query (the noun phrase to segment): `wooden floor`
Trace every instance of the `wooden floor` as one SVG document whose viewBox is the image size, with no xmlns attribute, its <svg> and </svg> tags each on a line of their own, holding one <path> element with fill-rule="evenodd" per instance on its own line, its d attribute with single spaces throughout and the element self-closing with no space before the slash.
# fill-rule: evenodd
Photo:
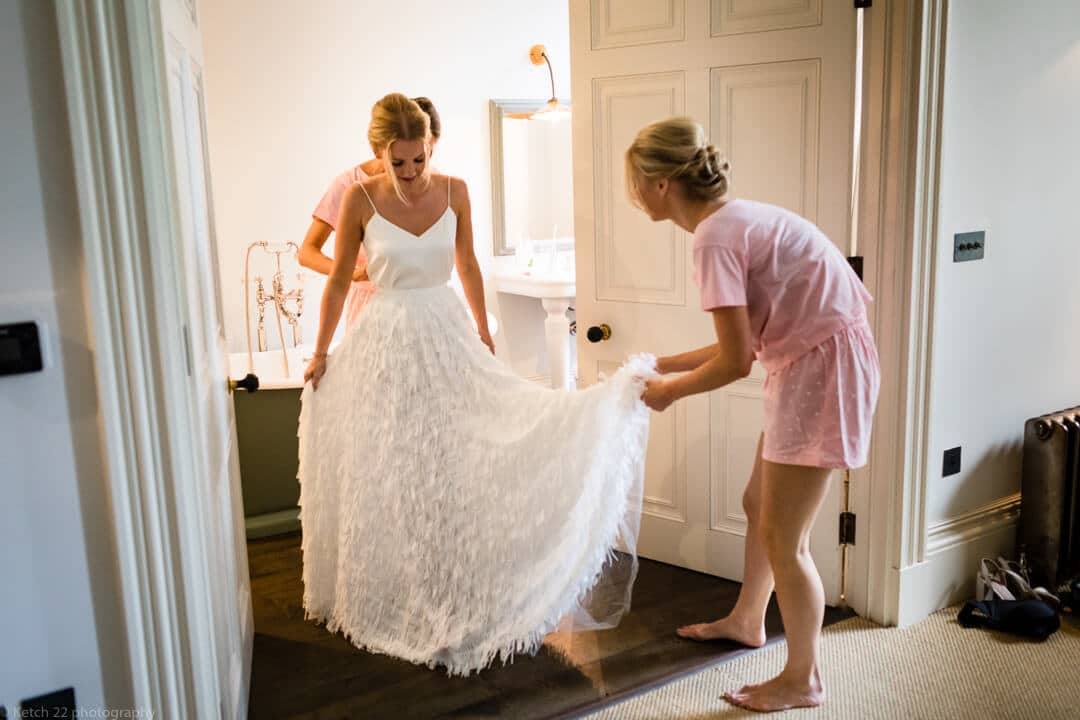
<svg viewBox="0 0 1080 720">
<path fill-rule="evenodd" d="M 734 606 L 739 584 L 642 559 L 631 610 L 616 629 L 598 632 L 550 635 L 536 657 L 518 657 L 511 665 L 495 667 L 468 678 L 450 678 L 444 673 L 355 649 L 348 641 L 303 618 L 300 537 L 294 534 L 249 541 L 249 558 L 255 622 L 255 631 L 250 704 L 250 718 L 510 718 L 517 719 L 574 717 L 703 666 L 723 661 L 749 651 L 730 642 L 702 644 L 675 637 L 676 626 L 718 617 Z M 771 641 L 782 635 L 779 613 L 774 603 L 768 613 L 767 630 Z M 826 612 L 826 625 L 849 616 L 848 612 L 829 607 Z"/>
</svg>

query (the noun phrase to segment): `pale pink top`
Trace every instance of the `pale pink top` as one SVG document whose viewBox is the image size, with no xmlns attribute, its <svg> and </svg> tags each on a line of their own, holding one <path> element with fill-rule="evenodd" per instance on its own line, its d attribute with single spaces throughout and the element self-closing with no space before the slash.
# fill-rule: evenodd
<svg viewBox="0 0 1080 720">
<path fill-rule="evenodd" d="M 312 213 L 312 217 L 324 222 L 336 231 L 340 207 L 345 194 L 351 185 L 368 179 L 368 175 L 361 169 L 360 164 L 343 172 L 334 178 L 327 190 Z M 367 259 L 363 247 L 361 247 L 357 259 L 357 268 Z"/>
<path fill-rule="evenodd" d="M 813 223 L 783 208 L 753 201 L 734 199 L 700 222 L 694 233 L 694 278 L 700 289 L 703 310 L 722 307 L 747 306 L 756 356 L 769 373 L 781 369 L 844 328 L 864 318 L 872 298 L 837 247 Z"/>
<path fill-rule="evenodd" d="M 327 190 L 312 213 L 313 217 L 324 222 L 336 230 L 341 203 L 347 190 L 351 185 L 368 179 L 368 175 L 363 171 L 360 164 L 341 173 L 333 179 Z"/>
<path fill-rule="evenodd" d="M 351 185 L 368 179 L 368 175 L 357 165 L 336 176 L 312 213 L 312 217 L 323 221 L 336 231 L 340 207 L 346 192 Z M 345 305 L 346 328 L 351 327 L 365 304 L 376 289 L 370 282 L 354 282 Z M 357 255 L 356 268 L 366 263 L 365 248 L 361 246 Z"/>
</svg>

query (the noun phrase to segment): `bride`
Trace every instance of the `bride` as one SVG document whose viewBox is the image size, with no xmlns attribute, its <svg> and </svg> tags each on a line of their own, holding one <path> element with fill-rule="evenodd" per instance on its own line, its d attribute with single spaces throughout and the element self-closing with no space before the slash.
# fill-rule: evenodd
<svg viewBox="0 0 1080 720">
<path fill-rule="evenodd" d="M 388 165 L 386 173 L 351 186 L 342 203 L 331 275 L 323 296 L 315 356 L 306 371 L 299 430 L 304 604 L 306 615 L 347 636 L 356 646 L 462 675 L 537 648 L 552 629 L 611 627 L 626 609 L 636 569 L 635 550 L 649 412 L 639 397 L 654 368 L 652 357 L 634 357 L 607 381 L 581 391 L 552 390 L 520 378 L 493 356 L 480 271 L 474 252 L 468 192 L 463 180 L 431 173 L 429 117 L 405 95 L 390 94 L 374 105 L 369 132 L 371 148 Z M 369 276 L 378 289 L 335 353 L 328 354 L 362 243 L 367 254 Z M 475 325 L 448 282 L 456 264 Z"/>
</svg>

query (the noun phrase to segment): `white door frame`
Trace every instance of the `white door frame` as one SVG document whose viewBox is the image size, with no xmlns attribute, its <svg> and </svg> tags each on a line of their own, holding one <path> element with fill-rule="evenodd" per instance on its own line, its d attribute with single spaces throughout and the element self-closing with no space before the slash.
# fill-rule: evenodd
<svg viewBox="0 0 1080 720">
<path fill-rule="evenodd" d="M 924 559 L 927 530 L 924 511 L 927 481 L 931 350 L 940 128 L 947 0 L 877 0 L 865 13 L 863 136 L 858 215 L 859 248 L 864 248 L 866 277 L 876 287 L 871 319 L 881 357 L 883 381 L 868 467 L 852 473 L 858 537 L 852 555 L 849 601 L 856 611 L 882 624 L 896 625 L 910 600 L 900 585 L 901 570 Z"/>
<path fill-rule="evenodd" d="M 86 273 L 88 316 L 90 320 L 114 538 L 129 653 L 133 707 L 165 717 L 242 716 L 246 713 L 246 692 L 232 709 L 221 706 L 219 670 L 210 639 L 213 627 L 206 564 L 201 562 L 203 529 L 198 502 L 185 479 L 193 476 L 196 455 L 193 409 L 190 404 L 189 348 L 185 340 L 186 307 L 180 282 L 180 222 L 169 119 L 161 6 L 156 0 L 126 0 L 122 2 L 56 2 Z"/>
<path fill-rule="evenodd" d="M 182 509 L 187 506 L 182 479 L 193 465 L 192 434 L 175 430 L 190 427 L 191 411 L 183 392 L 187 378 L 180 288 L 176 282 L 179 211 L 173 204 L 175 176 L 168 129 L 161 11 L 156 0 L 131 0 L 121 3 L 60 2 L 57 9 L 87 276 L 88 309 L 95 345 L 95 365 L 122 600 L 124 605 L 135 707 L 152 708 L 167 717 L 189 717 L 209 702 L 217 670 L 198 641 L 198 633 L 212 627 L 211 618 L 192 603 L 205 579 L 185 573 L 182 540 L 198 530 Z M 926 444 L 939 137 L 946 0 L 879 0 L 867 12 L 861 185 L 858 225 L 869 278 L 878 290 L 872 320 L 882 354 L 883 384 L 870 465 L 852 475 L 858 533 L 849 568 L 849 600 L 855 610 L 879 622 L 894 624 L 900 612 L 899 570 L 920 560 L 925 552 Z"/>
</svg>

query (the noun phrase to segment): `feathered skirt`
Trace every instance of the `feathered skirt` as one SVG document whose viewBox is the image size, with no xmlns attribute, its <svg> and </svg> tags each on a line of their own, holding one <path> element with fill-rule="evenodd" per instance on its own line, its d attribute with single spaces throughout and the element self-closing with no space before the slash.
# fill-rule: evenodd
<svg viewBox="0 0 1080 720">
<path fill-rule="evenodd" d="M 317 391 L 304 387 L 299 427 L 304 606 L 307 615 L 346 635 L 355 646 L 463 675 L 540 647 L 545 633 L 560 628 L 591 629 L 614 626 L 626 608 L 637 567 L 635 549 L 639 523 L 649 412 L 640 399 L 645 379 L 654 374 L 654 359 L 637 355 L 606 381 L 578 391 L 549 389 L 519 377 L 486 350 L 456 293 L 443 287 L 374 293 L 341 345 L 331 355 Z"/>
</svg>

